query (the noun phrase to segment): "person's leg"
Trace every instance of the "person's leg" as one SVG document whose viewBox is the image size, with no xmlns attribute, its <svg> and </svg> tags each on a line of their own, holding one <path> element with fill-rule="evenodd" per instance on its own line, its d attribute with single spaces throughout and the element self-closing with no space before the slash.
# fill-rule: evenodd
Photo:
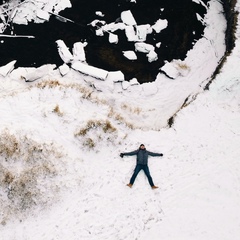
<svg viewBox="0 0 240 240">
<path fill-rule="evenodd" d="M 139 172 L 141 171 L 142 167 L 143 166 L 137 165 L 136 166 L 134 170 L 134 172 L 130 180 L 130 183 L 132 186 Z"/>
<path fill-rule="evenodd" d="M 147 165 L 145 165 L 143 169 L 145 174 L 146 174 L 147 177 L 150 185 L 151 185 L 152 188 L 154 185 L 152 178 L 150 174 L 150 173 L 149 169 Z"/>
</svg>

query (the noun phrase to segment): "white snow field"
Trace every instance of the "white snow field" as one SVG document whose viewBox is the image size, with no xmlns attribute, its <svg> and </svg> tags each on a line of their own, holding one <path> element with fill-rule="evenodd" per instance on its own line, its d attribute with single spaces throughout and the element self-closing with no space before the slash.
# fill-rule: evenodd
<svg viewBox="0 0 240 240">
<path fill-rule="evenodd" d="M 240 232 L 240 110 L 240 70 L 239 66 L 240 46 L 240 28 L 238 23 L 236 31 L 236 45 L 207 92 L 202 89 L 209 80 L 225 51 L 224 32 L 226 25 L 224 18 L 220 13 L 222 9 L 218 1 L 213 0 L 209 6 L 209 10 L 204 21 L 208 22 L 203 38 L 198 41 L 183 62 L 176 60 L 166 65 L 165 70 L 168 74 L 175 75 L 174 80 L 159 73 L 155 82 L 140 85 L 135 81 L 127 86 L 120 72 L 112 73 L 104 80 L 85 75 L 72 68 L 65 70 L 65 75 L 51 65 L 45 65 L 39 69 L 27 68 L 14 68 L 14 62 L 0 68 L 0 220 L 0 240 L 149 240 L 239 240 Z M 149 168 L 155 184 L 159 189 L 152 190 L 143 172 L 140 172 L 132 188 L 126 187 L 135 166 L 135 157 L 120 158 L 119 153 L 137 149 L 144 142 L 148 150 L 163 153 L 163 157 L 149 157 Z M 168 127 L 168 119 L 176 113 L 172 127 Z M 240 2 L 237 0 L 236 11 L 240 9 Z M 181 108 L 186 98 L 188 104 Z"/>
</svg>

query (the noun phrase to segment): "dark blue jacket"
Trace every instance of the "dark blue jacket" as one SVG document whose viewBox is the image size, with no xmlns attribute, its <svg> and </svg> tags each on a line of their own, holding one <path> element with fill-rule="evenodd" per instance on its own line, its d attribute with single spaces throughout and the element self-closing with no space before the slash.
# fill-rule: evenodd
<svg viewBox="0 0 240 240">
<path fill-rule="evenodd" d="M 148 151 L 145 149 L 140 149 L 130 152 L 123 153 L 124 156 L 130 156 L 137 155 L 137 164 L 146 165 L 148 164 L 148 158 L 149 154 L 151 156 L 163 156 L 163 154 L 161 153 L 156 153 Z"/>
</svg>

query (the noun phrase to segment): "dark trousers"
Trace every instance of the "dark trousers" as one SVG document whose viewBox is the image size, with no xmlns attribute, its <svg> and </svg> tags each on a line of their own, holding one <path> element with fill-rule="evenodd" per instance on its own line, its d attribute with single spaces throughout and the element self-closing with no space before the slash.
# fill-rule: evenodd
<svg viewBox="0 0 240 240">
<path fill-rule="evenodd" d="M 154 184 L 151 176 L 150 173 L 148 166 L 149 165 L 145 165 L 137 164 L 134 170 L 134 172 L 130 180 L 130 184 L 133 184 L 138 174 L 141 170 L 143 170 L 147 177 L 150 185 L 153 186 L 154 186 Z"/>
</svg>

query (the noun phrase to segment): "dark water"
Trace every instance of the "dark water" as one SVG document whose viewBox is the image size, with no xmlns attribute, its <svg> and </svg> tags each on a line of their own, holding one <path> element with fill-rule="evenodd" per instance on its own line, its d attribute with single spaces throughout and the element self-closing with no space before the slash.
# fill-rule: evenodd
<svg viewBox="0 0 240 240">
<path fill-rule="evenodd" d="M 173 59 L 184 59 L 188 50 L 192 48 L 194 44 L 202 35 L 204 27 L 196 18 L 196 12 L 203 17 L 206 12 L 204 7 L 189 0 L 137 0 L 137 4 L 133 3 L 128 0 L 71 0 L 73 8 L 64 10 L 59 14 L 73 20 L 76 24 L 59 21 L 52 16 L 49 22 L 42 24 L 16 25 L 12 25 L 4 34 L 8 34 L 12 28 L 15 35 L 32 35 L 36 37 L 35 39 L 18 38 L 0 38 L 0 40 L 4 40 L 0 45 L 0 65 L 3 65 L 12 60 L 17 60 L 16 68 L 19 66 L 28 67 L 32 66 L 37 67 L 47 63 L 55 64 L 58 66 L 63 63 L 58 54 L 56 40 L 62 39 L 70 49 L 75 42 L 87 40 L 88 44 L 85 50 L 86 52 L 87 62 L 91 65 L 108 70 L 120 70 L 124 73 L 126 80 L 136 77 L 140 83 L 154 81 L 159 69 L 164 63 L 165 60 L 171 61 Z M 148 35 L 146 42 L 153 45 L 161 41 L 161 48 L 154 48 L 158 55 L 158 60 L 154 62 L 149 63 L 144 53 L 137 53 L 138 60 L 134 61 L 130 61 L 123 56 L 122 51 L 134 49 L 134 43 L 127 41 L 124 31 L 120 30 L 116 32 L 119 38 L 119 44 L 110 44 L 108 41 L 108 33 L 103 37 L 99 37 L 95 35 L 95 29 L 87 25 L 93 20 L 102 18 L 95 15 L 95 11 L 102 11 L 105 15 L 102 19 L 109 23 L 114 22 L 120 17 L 120 13 L 125 10 L 131 10 L 135 18 L 138 25 L 150 23 L 152 26 L 159 18 L 168 20 L 168 27 L 159 33 Z M 207 5 L 208 0 L 203 0 Z M 164 11 L 160 11 L 163 7 Z"/>
</svg>

